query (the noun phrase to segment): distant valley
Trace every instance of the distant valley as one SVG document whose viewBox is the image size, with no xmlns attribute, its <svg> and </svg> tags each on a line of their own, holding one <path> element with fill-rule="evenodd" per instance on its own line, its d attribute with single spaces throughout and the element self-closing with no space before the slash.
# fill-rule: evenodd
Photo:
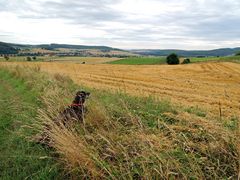
<svg viewBox="0 0 240 180">
<path fill-rule="evenodd" d="M 214 56 L 212 57 L 221 56 L 230 56 L 235 54 L 240 51 L 240 47 L 234 48 L 225 48 L 210 50 L 189 50 L 167 49 L 140 49 L 124 50 L 116 48 L 105 46 L 91 46 L 81 45 L 59 44 L 42 44 L 38 45 L 20 44 L 14 44 L 10 43 L 0 42 L 0 54 L 4 55 L 5 54 L 12 54 L 25 56 L 30 55 L 34 55 L 38 56 L 45 55 L 71 56 L 81 56 L 106 57 L 117 57 L 121 58 L 135 56 L 166 56 L 172 53 L 176 53 L 180 56 L 187 57 L 205 57 Z"/>
</svg>

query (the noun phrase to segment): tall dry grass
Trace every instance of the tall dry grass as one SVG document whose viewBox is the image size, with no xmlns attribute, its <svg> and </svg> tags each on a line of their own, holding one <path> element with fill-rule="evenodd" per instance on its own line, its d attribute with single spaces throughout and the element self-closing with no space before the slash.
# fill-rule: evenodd
<svg viewBox="0 0 240 180">
<path fill-rule="evenodd" d="M 59 156 L 59 160 L 65 165 L 66 171 L 70 174 L 70 178 L 84 178 L 129 179 L 220 179 L 236 179 L 239 175 L 239 124 L 238 119 L 233 120 L 233 125 L 226 120 L 228 124 L 221 122 L 217 119 L 209 119 L 182 110 L 175 107 L 170 107 L 163 103 L 148 99 L 135 98 L 122 94 L 113 94 L 105 92 L 101 92 L 92 89 L 92 96 L 87 102 L 88 112 L 85 116 L 85 123 L 77 123 L 66 126 L 55 121 L 59 114 L 71 101 L 78 87 L 72 84 L 71 80 L 58 74 L 51 77 L 45 75 L 34 69 L 22 69 L 18 67 L 11 70 L 15 76 L 22 78 L 33 88 L 34 87 L 40 91 L 42 107 L 39 109 L 37 119 L 33 126 L 42 135 L 50 139 L 49 146 L 53 148 Z"/>
</svg>

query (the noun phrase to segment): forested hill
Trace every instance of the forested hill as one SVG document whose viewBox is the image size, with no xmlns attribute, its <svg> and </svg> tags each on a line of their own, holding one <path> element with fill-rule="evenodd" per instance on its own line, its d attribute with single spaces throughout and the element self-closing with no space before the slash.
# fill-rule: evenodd
<svg viewBox="0 0 240 180">
<path fill-rule="evenodd" d="M 162 49 L 140 49 L 128 50 L 128 51 L 110 47 L 106 46 L 91 46 L 81 45 L 59 44 L 42 44 L 38 45 L 18 44 L 14 44 L 10 43 L 0 42 L 0 54 L 15 54 L 25 52 L 26 54 L 26 50 L 29 53 L 33 52 L 34 53 L 40 49 L 47 50 L 47 52 L 45 51 L 47 53 L 60 53 L 64 52 L 64 53 L 68 52 L 70 53 L 77 52 L 85 50 L 95 50 L 103 52 L 108 52 L 113 51 L 114 53 L 118 52 L 118 54 L 137 55 L 143 55 L 162 56 L 166 56 L 172 53 L 176 53 L 180 56 L 189 56 L 193 57 L 202 56 L 228 56 L 233 55 L 240 51 L 240 47 L 236 48 L 226 48 L 210 50 L 184 50 L 166 49 L 160 50 Z"/>
<path fill-rule="evenodd" d="M 59 51 L 59 49 L 72 50 L 86 50 L 84 49 L 92 50 L 109 51 L 125 51 L 120 49 L 104 46 L 95 46 L 77 45 L 59 44 L 42 44 L 38 45 L 22 44 L 14 44 L 10 43 L 0 42 L 0 54 L 16 54 L 21 50 L 29 50 L 38 48 L 39 49 L 43 49 L 47 50 L 54 51 L 54 50 Z"/>
<path fill-rule="evenodd" d="M 240 51 L 240 47 L 236 48 L 226 48 L 210 50 L 182 50 L 168 49 L 164 50 L 156 49 L 155 50 L 149 49 L 141 49 L 131 50 L 131 52 L 136 53 L 141 55 L 145 55 L 162 56 L 166 56 L 170 54 L 171 53 L 175 53 L 179 55 L 180 56 L 217 56 L 228 56 L 233 55 Z"/>
<path fill-rule="evenodd" d="M 18 53 L 18 49 L 15 48 L 7 43 L 0 42 L 0 54 L 17 54 Z"/>
</svg>

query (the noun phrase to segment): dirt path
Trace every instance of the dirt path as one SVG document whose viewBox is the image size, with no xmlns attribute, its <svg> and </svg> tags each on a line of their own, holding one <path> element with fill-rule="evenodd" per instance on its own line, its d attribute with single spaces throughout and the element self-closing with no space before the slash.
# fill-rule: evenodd
<svg viewBox="0 0 240 180">
<path fill-rule="evenodd" d="M 37 106 L 35 93 L 26 87 L 21 79 L 17 79 L 13 77 L 8 73 L 0 69 L 0 179 L 54 179 L 59 173 L 56 165 L 52 158 L 49 157 L 49 152 L 42 147 L 42 146 L 32 142 L 29 142 L 26 138 L 31 132 L 24 128 L 23 127 L 30 124 L 30 120 L 31 121 L 35 120 Z"/>
</svg>

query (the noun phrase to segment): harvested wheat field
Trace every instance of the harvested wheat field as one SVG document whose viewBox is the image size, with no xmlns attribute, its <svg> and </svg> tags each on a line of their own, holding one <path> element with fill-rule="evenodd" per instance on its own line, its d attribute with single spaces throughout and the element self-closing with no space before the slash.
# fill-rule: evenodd
<svg viewBox="0 0 240 180">
<path fill-rule="evenodd" d="M 122 58 L 114 58 L 98 57 L 52 57 L 48 59 L 50 60 L 48 61 L 54 61 L 66 63 L 77 63 L 82 64 L 84 62 L 86 64 L 99 64 L 115 61 L 120 59 Z"/>
<path fill-rule="evenodd" d="M 95 88 L 118 90 L 122 90 L 135 95 L 153 95 L 160 98 L 169 99 L 173 102 L 186 106 L 197 106 L 200 108 L 205 109 L 211 112 L 215 115 L 219 115 L 220 110 L 222 116 L 226 117 L 235 115 L 239 115 L 240 109 L 240 64 L 228 62 L 216 63 L 204 63 L 196 64 L 171 66 L 167 65 L 146 65 L 140 66 L 118 65 L 98 64 L 100 65 L 86 65 L 67 63 L 31 63 L 23 62 L 21 63 L 1 63 L 1 65 L 19 65 L 32 67 L 36 66 L 40 66 L 41 70 L 52 74 L 57 73 L 66 75 L 73 79 L 76 83 Z"/>
</svg>

